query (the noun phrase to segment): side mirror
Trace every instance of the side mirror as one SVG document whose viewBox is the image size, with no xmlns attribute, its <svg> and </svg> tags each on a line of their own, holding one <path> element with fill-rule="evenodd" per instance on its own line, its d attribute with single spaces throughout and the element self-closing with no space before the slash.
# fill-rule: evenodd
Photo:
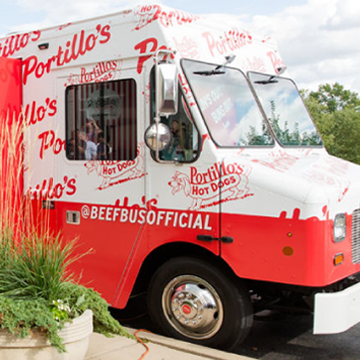
<svg viewBox="0 0 360 360">
<path fill-rule="evenodd" d="M 162 123 L 154 123 L 148 127 L 145 133 L 145 142 L 148 147 L 152 150 L 157 152 L 163 150 L 168 147 L 171 141 L 172 137 L 169 127 Z"/>
<path fill-rule="evenodd" d="M 168 116 L 177 113 L 178 107 L 178 76 L 177 69 L 175 64 L 163 63 L 157 64 L 157 80 L 156 82 L 157 90 L 156 98 L 158 106 L 158 109 L 160 116 Z"/>
</svg>

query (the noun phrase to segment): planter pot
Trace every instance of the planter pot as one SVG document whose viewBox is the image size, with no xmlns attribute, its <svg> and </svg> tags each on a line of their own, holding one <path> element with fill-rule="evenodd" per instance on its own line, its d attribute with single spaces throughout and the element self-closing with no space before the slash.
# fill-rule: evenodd
<svg viewBox="0 0 360 360">
<path fill-rule="evenodd" d="M 59 331 L 59 335 L 62 339 L 67 351 L 66 353 L 60 354 L 55 348 L 51 346 L 47 338 L 42 334 L 34 332 L 31 336 L 21 339 L 11 334 L 5 329 L 0 329 L 0 360 L 24 360 L 28 359 L 35 360 L 81 360 L 85 358 L 86 353 L 89 343 L 89 337 L 93 330 L 92 319 L 92 311 L 86 310 L 81 316 L 73 320 L 72 323 L 67 323 L 61 331 Z"/>
</svg>

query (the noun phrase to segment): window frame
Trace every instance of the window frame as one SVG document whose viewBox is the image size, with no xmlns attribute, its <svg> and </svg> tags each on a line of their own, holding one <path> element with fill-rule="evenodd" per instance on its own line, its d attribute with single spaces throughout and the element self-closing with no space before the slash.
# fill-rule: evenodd
<svg viewBox="0 0 360 360">
<path fill-rule="evenodd" d="M 247 77 L 251 87 L 256 97 L 257 101 L 263 112 L 267 122 L 269 125 L 276 143 L 281 147 L 285 149 L 311 149 L 309 148 L 320 149 L 325 148 L 325 144 L 321 134 L 309 110 L 306 105 L 297 85 L 294 80 L 288 77 L 281 76 L 277 75 L 273 75 L 266 73 L 262 73 L 258 71 L 247 71 Z M 314 144 L 310 145 L 301 145 L 285 144 L 282 142 L 280 140 L 268 118 L 267 112 L 264 108 L 256 89 L 251 80 L 250 77 L 251 74 L 257 75 L 262 75 L 267 76 L 271 78 L 289 81 L 292 83 L 297 93 L 299 98 L 303 105 L 306 111 L 308 116 L 312 123 L 318 135 L 322 142 L 322 143 L 318 145 Z"/>
<path fill-rule="evenodd" d="M 182 108 L 187 117 L 188 122 L 191 123 L 194 129 L 193 134 L 196 132 L 197 136 L 197 143 L 198 145 L 196 151 L 197 151 L 196 155 L 191 160 L 181 159 L 168 160 L 166 159 L 160 159 L 162 163 L 175 163 L 190 164 L 196 162 L 200 156 L 202 147 L 202 139 L 201 135 L 191 111 L 190 107 L 182 87 L 178 80 L 178 111 L 176 114 L 168 116 L 168 119 L 175 118 L 179 116 L 180 108 Z M 155 64 L 150 71 L 149 75 L 150 91 L 150 104 L 149 108 L 150 120 L 150 124 L 154 124 L 155 112 L 155 95 L 156 97 L 155 84 L 156 79 L 155 76 Z M 156 158 L 156 152 L 151 150 L 150 153 L 152 158 L 157 162 L 159 162 Z M 161 156 L 162 151 L 160 151 L 158 156 L 162 157 Z M 161 119 L 167 118 L 165 116 L 161 116 Z M 170 122 L 172 120 L 167 120 Z"/>
<path fill-rule="evenodd" d="M 65 157 L 68 162 L 101 161 L 109 161 L 113 162 L 132 161 L 136 159 L 138 155 L 138 147 L 139 143 L 138 138 L 138 131 L 139 127 L 138 122 L 138 102 L 137 83 L 134 78 L 129 77 L 129 78 L 110 80 L 112 81 L 93 82 L 78 84 L 72 84 L 66 87 L 65 92 Z M 74 132 L 81 131 L 81 127 L 86 124 L 86 117 L 83 124 L 81 124 L 81 120 L 78 119 L 78 114 L 87 110 L 76 106 L 76 104 L 72 110 L 69 99 L 70 92 L 74 90 L 74 105 L 78 102 L 76 98 L 80 90 L 81 91 L 86 91 L 86 87 L 99 85 L 100 87 L 97 91 L 113 84 L 118 84 L 120 87 L 122 82 L 129 82 L 130 85 L 122 84 L 124 86 L 130 86 L 133 99 L 129 101 L 130 105 L 134 107 L 130 118 L 132 130 L 131 129 L 132 139 L 128 141 L 124 151 L 119 151 L 120 141 L 116 144 L 118 154 L 131 154 L 125 158 L 97 159 L 88 160 L 75 155 L 75 158 L 69 157 L 69 142 L 72 138 L 71 133 Z M 119 115 L 115 125 L 116 131 L 119 132 L 121 127 L 125 125 L 123 120 L 124 118 Z M 104 129 L 107 126 L 104 120 Z M 105 98 L 104 97 L 99 97 L 100 100 Z M 120 98 L 121 93 L 117 92 Z M 84 90 L 80 89 L 84 86 Z M 116 149 L 114 145 L 113 150 Z"/>
<path fill-rule="evenodd" d="M 259 110 L 260 115 L 263 121 L 262 125 L 266 126 L 268 134 L 272 140 L 272 144 L 266 144 L 262 145 L 258 144 L 252 145 L 223 145 L 217 142 L 213 135 L 210 127 L 206 120 L 202 110 L 199 104 L 197 93 L 193 88 L 192 83 L 188 78 L 185 71 L 183 70 L 184 75 L 190 88 L 192 92 L 202 118 L 208 133 L 213 142 L 218 148 L 225 149 L 242 149 L 246 148 L 253 149 L 272 149 L 277 145 L 277 140 L 274 134 L 271 126 L 268 121 L 257 96 L 252 86 L 246 73 L 244 73 L 241 69 L 233 67 L 225 66 L 227 68 L 240 72 L 243 76 L 248 86 L 249 90 L 252 94 L 255 102 Z M 184 69 L 183 62 L 186 61 L 201 63 L 208 65 L 213 65 L 215 68 L 221 65 L 208 62 L 198 60 L 183 58 L 180 62 L 182 70 Z"/>
</svg>

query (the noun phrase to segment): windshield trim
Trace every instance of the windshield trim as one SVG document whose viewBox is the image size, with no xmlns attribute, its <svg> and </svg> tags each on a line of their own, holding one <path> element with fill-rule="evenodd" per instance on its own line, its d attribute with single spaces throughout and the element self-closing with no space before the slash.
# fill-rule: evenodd
<svg viewBox="0 0 360 360">
<path fill-rule="evenodd" d="M 276 142 L 280 146 L 285 149 L 309 149 L 313 148 L 317 149 L 321 149 L 325 148 L 324 141 L 312 116 L 311 115 L 309 110 L 305 104 L 304 100 L 294 80 L 288 77 L 287 77 L 255 71 L 247 71 L 246 76 L 251 87 L 254 95 L 256 97 L 258 105 L 259 105 L 266 120 L 271 129 L 271 133 L 273 136 Z M 257 93 L 255 88 L 250 80 L 250 74 L 257 74 L 261 75 L 268 76 L 272 79 L 277 79 L 277 78 L 289 81 L 293 84 L 303 104 L 305 109 L 315 128 L 322 142 L 322 145 L 285 145 L 280 142 L 273 129 L 268 119 L 265 111 Z"/>
<path fill-rule="evenodd" d="M 253 88 L 247 75 L 243 71 L 236 67 L 224 66 L 220 64 L 213 63 L 197 60 L 186 58 L 182 58 L 180 61 L 181 68 L 184 75 L 186 79 L 187 83 L 190 88 L 203 121 L 210 136 L 214 144 L 219 148 L 232 149 L 246 148 L 257 149 L 255 148 L 264 149 L 271 149 L 275 147 L 277 142 L 275 135 L 271 126 L 266 117 L 266 115 Z M 237 146 L 225 145 L 219 144 L 215 139 L 212 133 L 201 108 L 199 105 L 197 94 L 194 90 L 191 82 L 186 75 L 183 64 L 184 61 L 188 61 L 200 63 L 207 65 L 214 66 L 214 69 L 219 66 L 240 72 L 244 77 L 249 88 L 254 98 L 254 100 L 261 114 L 262 119 L 267 128 L 269 135 L 271 136 L 272 142 L 271 144 L 261 145 L 235 145 Z"/>
</svg>

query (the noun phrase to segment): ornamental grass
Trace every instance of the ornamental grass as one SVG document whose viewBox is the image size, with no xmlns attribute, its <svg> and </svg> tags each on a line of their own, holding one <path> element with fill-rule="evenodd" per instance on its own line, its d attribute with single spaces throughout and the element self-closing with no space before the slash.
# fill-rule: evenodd
<svg viewBox="0 0 360 360">
<path fill-rule="evenodd" d="M 109 336 L 113 334 L 131 337 L 110 314 L 105 300 L 95 291 L 79 284 L 73 273 L 69 271 L 69 265 L 83 256 L 91 256 L 91 254 L 74 255 L 77 239 L 67 242 L 63 241 L 60 233 L 55 233 L 50 232 L 48 210 L 41 210 L 41 218 L 34 218 L 34 203 L 23 187 L 23 173 L 30 170 L 24 167 L 24 152 L 23 139 L 27 137 L 29 129 L 22 115 L 17 118 L 8 116 L 4 119 L 0 119 L 0 260 L 0 328 L 9 330 L 12 334 L 22 337 L 29 336 L 34 330 L 39 331 L 47 337 L 52 345 L 60 352 L 66 351 L 58 332 L 66 323 L 79 316 L 88 309 L 92 310 L 94 331 Z"/>
</svg>

